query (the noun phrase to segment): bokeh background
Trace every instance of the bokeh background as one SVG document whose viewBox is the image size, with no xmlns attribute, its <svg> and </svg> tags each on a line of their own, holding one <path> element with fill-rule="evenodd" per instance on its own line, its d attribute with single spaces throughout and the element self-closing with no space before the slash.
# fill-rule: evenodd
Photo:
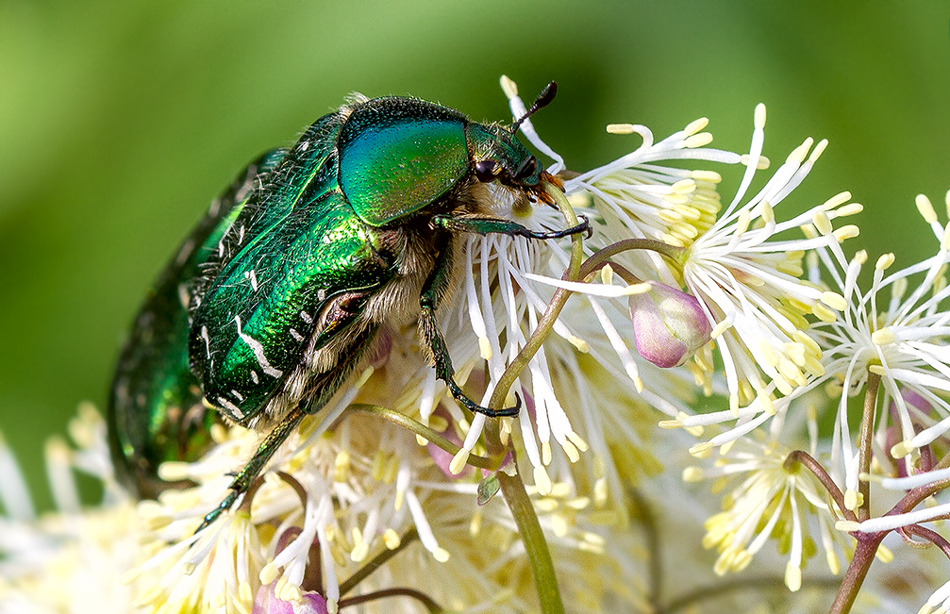
<svg viewBox="0 0 950 614">
<path fill-rule="evenodd" d="M 61 433 L 80 400 L 90 400 L 103 409 L 118 347 L 150 282 L 213 197 L 249 159 L 270 146 L 290 144 L 303 127 L 340 104 L 347 93 L 415 95 L 458 108 L 476 119 L 510 120 L 506 102 L 497 85 L 500 73 L 511 75 L 529 100 L 552 78 L 560 84 L 558 100 L 534 120 L 539 130 L 577 171 L 602 163 L 638 145 L 636 137 L 607 136 L 602 127 L 609 122 L 645 123 L 661 138 L 701 115 L 709 118 L 717 146 L 742 151 L 747 148 L 755 103 L 767 103 L 766 153 L 777 164 L 807 136 L 830 139 L 830 147 L 808 180 L 783 207 L 803 208 L 847 188 L 867 208 L 860 220 L 863 236 L 850 244 L 871 252 L 898 251 L 898 265 L 931 254 L 935 240 L 914 210 L 914 195 L 926 192 L 940 209 L 950 181 L 950 36 L 947 3 L 695 2 L 614 2 L 406 1 L 172 0 L 150 3 L 115 0 L 2 0 L 0 14 L 0 428 L 28 473 L 39 508 L 51 506 L 43 475 L 43 442 L 52 433 Z M 741 169 L 722 167 L 725 194 L 736 185 Z"/>
</svg>

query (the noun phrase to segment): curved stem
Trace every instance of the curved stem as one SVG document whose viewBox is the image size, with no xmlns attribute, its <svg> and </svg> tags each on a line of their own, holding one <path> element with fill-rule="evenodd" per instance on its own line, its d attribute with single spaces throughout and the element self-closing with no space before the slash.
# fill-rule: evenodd
<svg viewBox="0 0 950 614">
<path fill-rule="evenodd" d="M 386 548 L 364 564 L 364 565 L 345 581 L 340 584 L 339 589 L 341 596 L 345 595 L 352 590 L 364 579 L 390 559 L 418 538 L 418 533 L 415 527 L 410 529 L 401 537 L 399 545 L 393 549 Z"/>
<path fill-rule="evenodd" d="M 889 531 L 884 531 L 872 534 L 851 533 L 857 540 L 856 548 L 841 585 L 830 610 L 830 614 L 847 614 L 851 609 L 869 570 L 881 541 Z M 859 437 L 859 472 L 866 474 L 870 473 L 872 451 L 871 447 L 878 390 L 880 386 L 880 376 L 869 370 Z M 857 512 L 858 521 L 870 519 L 870 481 L 860 480 L 858 490 L 861 500 Z"/>
<path fill-rule="evenodd" d="M 440 605 L 428 596 L 418 590 L 407 588 L 390 588 L 369 593 L 355 597 L 340 600 L 337 606 L 341 609 L 384 598 L 398 596 L 407 596 L 415 599 L 423 604 L 430 614 L 437 614 L 445 611 Z"/>
<path fill-rule="evenodd" d="M 805 452 L 800 450 L 797 450 L 790 453 L 786 458 L 784 465 L 787 470 L 791 470 L 795 464 L 799 464 L 810 470 L 821 483 L 829 494 L 834 500 L 842 514 L 849 520 L 855 521 L 857 518 L 853 512 L 845 507 L 843 494 L 834 481 L 821 464 L 815 459 Z"/>
<path fill-rule="evenodd" d="M 563 614 L 564 610 L 550 552 L 534 508 L 518 471 L 514 450 L 509 442 L 508 450 L 512 455 L 515 470 L 511 475 L 503 470 L 496 473 L 502 493 L 516 523 L 528 557 L 543 614 Z M 559 288 L 527 342 L 499 379 L 489 401 L 489 408 L 501 407 L 512 385 L 528 365 L 550 333 L 571 292 Z M 568 227 L 577 226 L 578 220 L 572 208 L 559 186 L 545 182 L 544 187 L 545 194 L 555 202 L 563 214 Z M 571 259 L 565 277 L 570 280 L 578 280 L 583 256 L 583 236 L 575 233 L 572 237 Z M 486 431 L 489 454 L 505 453 L 505 446 L 501 445 L 498 421 L 488 421 Z"/>
<path fill-rule="evenodd" d="M 360 413 L 380 417 L 409 430 L 429 441 L 450 454 L 455 455 L 461 448 L 431 428 L 397 411 L 380 406 L 365 404 L 352 404 L 347 408 L 348 412 Z M 472 454 L 468 456 L 467 463 L 476 467 L 493 471 L 497 470 L 500 460 Z"/>
<path fill-rule="evenodd" d="M 624 251 L 637 250 L 648 250 L 657 252 L 681 268 L 683 259 L 686 252 L 685 248 L 674 246 L 659 240 L 647 239 L 625 239 L 609 245 L 590 256 L 582 265 L 580 272 L 580 279 L 583 279 L 594 270 L 605 263 L 611 258 Z"/>
<path fill-rule="evenodd" d="M 918 542 L 912 542 L 911 536 L 923 538 L 931 543 L 929 544 L 938 547 L 950 560 L 950 543 L 944 537 L 932 530 L 916 524 L 904 527 L 898 530 L 901 534 L 905 535 L 905 540 L 909 543 L 916 543 L 917 547 L 928 546 L 928 544 L 921 544 Z"/>
<path fill-rule="evenodd" d="M 552 329 L 571 292 L 558 287 L 548 308 L 539 320 L 536 328 L 524 346 L 499 379 L 489 402 L 489 408 L 498 408 L 502 406 L 513 383 L 517 379 L 540 348 Z M 561 189 L 551 184 L 544 184 L 545 193 L 554 200 L 562 212 L 569 227 L 577 225 L 578 221 L 573 209 Z M 580 233 L 571 236 L 572 244 L 570 263 L 564 277 L 569 280 L 578 280 L 583 256 L 583 238 Z"/>
<path fill-rule="evenodd" d="M 719 582 L 714 585 L 699 588 L 673 600 L 667 605 L 656 610 L 656 614 L 671 614 L 677 611 L 687 609 L 691 606 L 716 597 L 739 591 L 771 589 L 783 592 L 787 591 L 783 576 L 764 576 L 756 578 L 741 579 Z M 802 584 L 802 590 L 807 588 L 833 590 L 839 585 L 839 581 L 836 577 L 817 580 L 805 580 Z"/>
</svg>

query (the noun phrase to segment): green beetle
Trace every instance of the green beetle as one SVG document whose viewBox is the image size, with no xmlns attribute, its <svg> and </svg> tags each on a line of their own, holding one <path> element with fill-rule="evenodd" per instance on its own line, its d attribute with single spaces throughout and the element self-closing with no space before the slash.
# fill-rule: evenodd
<svg viewBox="0 0 950 614">
<path fill-rule="evenodd" d="M 205 519 L 204 527 L 235 502 L 302 418 L 323 408 L 363 361 L 380 326 L 417 321 L 423 345 L 429 349 L 437 374 L 465 408 L 492 416 L 516 416 L 521 405 L 492 411 L 469 399 L 454 380 L 454 371 L 434 312 L 452 285 L 464 233 L 500 233 L 546 240 L 588 230 L 587 222 L 562 231 L 536 232 L 514 222 L 492 216 L 486 183 L 498 181 L 521 199 L 544 200 L 543 183 L 556 181 L 514 136 L 522 120 L 554 99 L 553 82 L 512 129 L 472 122 L 456 110 L 417 99 L 397 97 L 358 100 L 315 122 L 290 150 L 269 156 L 244 176 L 251 188 L 232 188 L 221 201 L 234 202 L 228 211 L 208 218 L 190 238 L 201 247 L 192 256 L 178 257 L 168 268 L 155 295 L 164 299 L 147 303 L 138 321 L 158 314 L 170 320 L 155 359 L 137 346 L 150 344 L 147 325 L 137 324 L 120 364 L 114 387 L 112 418 L 117 431 L 133 431 L 140 441 L 125 445 L 120 452 L 134 464 L 159 432 L 153 425 L 171 423 L 179 440 L 192 432 L 181 411 L 172 420 L 154 397 L 184 383 L 198 383 L 205 404 L 215 408 L 227 421 L 270 431 L 260 448 L 231 484 L 231 493 Z M 162 372 L 170 362 L 163 384 L 134 385 L 149 378 L 148 366 Z M 172 285 L 183 298 L 165 312 L 162 305 L 171 301 Z M 131 389 L 144 389 L 143 403 L 130 403 Z M 154 468 L 155 452 L 151 452 L 142 473 Z M 191 361 L 188 373 L 181 367 L 184 355 Z M 132 356 L 133 369 L 124 364 Z"/>
</svg>

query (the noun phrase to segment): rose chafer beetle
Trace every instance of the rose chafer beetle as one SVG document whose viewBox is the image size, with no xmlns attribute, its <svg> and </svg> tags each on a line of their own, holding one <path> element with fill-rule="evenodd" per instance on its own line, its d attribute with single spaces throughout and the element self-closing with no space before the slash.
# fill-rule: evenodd
<svg viewBox="0 0 950 614">
<path fill-rule="evenodd" d="M 205 518 L 202 529 L 235 502 L 304 417 L 323 408 L 363 362 L 380 327 L 416 322 L 437 374 L 460 404 L 491 417 L 516 415 L 521 405 L 495 410 L 480 406 L 466 396 L 454 379 L 454 370 L 434 312 L 453 285 L 465 233 L 497 233 L 547 240 L 589 230 L 587 221 L 562 231 L 538 232 L 492 215 L 489 183 L 498 182 L 519 199 L 549 201 L 543 190 L 545 183 L 559 184 L 514 135 L 523 120 L 552 100 L 557 89 L 553 81 L 512 128 L 473 122 L 454 109 L 412 98 L 392 97 L 360 99 L 316 121 L 289 150 L 274 150 L 250 165 L 215 204 L 159 278 L 154 293 L 141 310 L 117 367 L 110 403 L 111 438 L 118 464 L 127 469 L 127 482 L 143 496 L 152 496 L 169 486 L 158 478 L 157 466 L 165 460 L 194 458 L 206 448 L 208 427 L 221 416 L 228 422 L 270 431 L 253 457 L 232 481 L 230 494 Z"/>
</svg>

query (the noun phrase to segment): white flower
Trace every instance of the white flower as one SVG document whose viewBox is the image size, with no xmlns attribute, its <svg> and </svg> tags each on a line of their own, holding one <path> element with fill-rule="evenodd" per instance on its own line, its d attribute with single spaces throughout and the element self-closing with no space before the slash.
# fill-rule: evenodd
<svg viewBox="0 0 950 614">
<path fill-rule="evenodd" d="M 513 387 L 527 399 L 517 423 L 503 421 L 503 429 L 520 426 L 520 444 L 533 469 L 535 483 L 543 494 L 554 485 L 547 468 L 552 462 L 552 439 L 573 463 L 596 437 L 599 455 L 605 453 L 610 437 L 597 430 L 601 425 L 586 415 L 611 407 L 602 394 L 593 393 L 590 403 L 575 403 L 576 395 L 589 387 L 574 383 L 578 374 L 592 370 L 581 366 L 581 356 L 597 344 L 596 361 L 609 372 L 629 380 L 614 392 L 626 398 L 625 404 L 647 402 L 674 416 L 685 408 L 682 376 L 656 376 L 647 365 L 654 387 L 644 389 L 643 362 L 629 350 L 630 329 L 626 306 L 589 297 L 572 300 L 553 327 L 554 334 L 532 359 Z M 657 144 L 646 127 L 614 127 L 613 132 L 641 134 L 643 142 L 637 150 L 612 163 L 565 181 L 565 193 L 575 201 L 575 210 L 591 219 L 595 235 L 584 243 L 586 255 L 624 239 L 681 237 L 676 245 L 684 245 L 694 233 L 688 228 L 704 228 L 711 224 L 719 207 L 715 186 L 720 178 L 714 173 L 662 167 L 659 161 L 700 160 L 736 163 L 742 159 L 737 154 L 704 148 L 712 138 L 701 131 L 707 122 L 701 119 Z M 569 240 L 539 242 L 504 236 L 470 238 L 463 288 L 464 298 L 455 312 L 443 317 L 449 348 L 462 379 L 486 360 L 482 402 L 490 398 L 499 378 L 537 328 L 553 297 L 552 280 L 560 279 L 569 261 Z M 557 230 L 566 225 L 562 215 L 544 206 L 515 210 L 502 189 L 496 192 L 495 213 L 536 230 Z M 465 431 L 465 440 L 452 468 L 461 471 L 466 457 L 477 445 L 487 418 L 478 414 L 470 420 L 447 404 Z M 673 276 L 656 253 L 634 260 L 620 254 L 616 261 L 638 275 L 653 272 L 673 284 Z M 424 422 L 441 398 L 434 374 L 428 371 L 420 400 L 420 413 Z M 564 161 L 539 139 L 529 119 L 522 124 L 522 130 L 533 144 L 557 160 L 549 170 L 557 173 Z M 511 82 L 502 79 L 516 117 L 524 114 L 524 106 Z M 580 432 L 572 425 L 583 420 L 589 428 Z M 599 351 L 605 337 L 608 352 Z M 571 306 L 579 300 L 587 301 L 579 307 Z M 574 393 L 557 394 L 558 389 Z"/>
<path fill-rule="evenodd" d="M 788 554 L 784 580 L 789 590 L 796 591 L 802 586 L 802 571 L 808 558 L 817 553 L 816 541 L 822 545 L 829 570 L 836 575 L 840 572 L 840 557 L 849 558 L 853 548 L 853 539 L 834 528 L 837 510 L 830 510 L 828 493 L 811 472 L 798 462 L 789 462 L 790 449 L 774 440 L 750 435 L 740 439 L 725 449 L 712 468 L 690 467 L 684 471 L 684 480 L 691 482 L 715 478 L 714 491 L 729 489 L 723 499 L 723 511 L 709 518 L 705 524 L 707 532 L 702 542 L 705 548 L 715 548 L 720 555 L 714 568 L 718 575 L 745 569 L 769 539 L 776 539 L 781 552 Z M 808 410 L 809 431 L 813 434 L 809 448 L 814 453 L 817 446 L 814 407 Z M 811 536 L 816 528 L 818 532 L 818 540 Z"/>
<path fill-rule="evenodd" d="M 0 502 L 8 515 L 0 518 L 0 614 L 12 614 L 26 612 L 41 614 L 125 614 L 130 611 L 134 589 L 117 581 L 135 562 L 138 550 L 135 535 L 138 520 L 134 507 L 116 488 L 106 447 L 105 423 L 91 407 L 83 404 L 78 417 L 71 421 L 69 430 L 75 440 L 83 446 L 77 450 L 71 449 L 61 440 L 55 438 L 47 448 L 47 465 L 58 510 L 39 519 L 35 517 L 25 483 L 9 449 L 0 438 Z M 77 470 L 91 475 L 103 484 L 105 491 L 103 506 L 90 510 L 80 509 L 74 474 Z"/>
<path fill-rule="evenodd" d="M 939 223 L 928 198 L 919 195 L 917 202 L 918 208 L 938 239 L 940 245 L 936 255 L 893 273 L 888 272 L 895 261 L 894 254 L 885 254 L 876 261 L 870 289 L 864 292 L 857 281 L 868 254 L 862 251 L 849 261 L 836 244 L 819 253 L 828 282 L 837 285 L 849 305 L 837 322 L 819 325 L 815 330 L 819 342 L 825 350 L 825 371 L 840 394 L 836 421 L 832 470 L 841 474 L 850 493 L 857 491 L 860 469 L 847 409 L 847 398 L 864 392 L 869 382 L 869 373 L 879 377 L 884 392 L 877 405 L 890 411 L 879 410 L 873 418 L 876 430 L 875 456 L 881 467 L 890 466 L 890 455 L 901 463 L 900 474 L 909 475 L 930 469 L 920 465 L 921 452 L 950 430 L 950 403 L 945 399 L 950 387 L 950 314 L 945 270 L 950 258 L 950 238 L 945 227 Z M 885 521 L 889 527 L 911 522 L 910 518 L 902 520 L 892 515 Z M 884 518 L 863 526 L 862 530 L 882 530 Z M 813 268 L 816 279 L 821 273 L 816 264 Z"/>
<path fill-rule="evenodd" d="M 700 235 L 689 247 L 683 268 L 684 283 L 706 308 L 725 369 L 731 412 L 738 417 L 774 412 L 773 401 L 776 396 L 784 396 L 805 385 L 807 376 L 821 376 L 821 354 L 809 333 L 808 315 L 830 322 L 844 305 L 841 296 L 818 288 L 802 278 L 801 258 L 805 253 L 858 234 L 855 226 L 831 230 L 830 220 L 860 211 L 860 205 L 847 205 L 847 192 L 786 221 L 776 221 L 774 210 L 806 176 L 826 145 L 822 140 L 809 157 L 810 138 L 794 151 L 757 194 L 742 204 L 760 159 L 765 119 L 764 106 L 756 108 L 755 129 L 745 177 L 732 203 L 709 230 Z M 801 239 L 779 238 L 780 233 L 813 223 L 821 219 L 823 233 Z"/>
</svg>

